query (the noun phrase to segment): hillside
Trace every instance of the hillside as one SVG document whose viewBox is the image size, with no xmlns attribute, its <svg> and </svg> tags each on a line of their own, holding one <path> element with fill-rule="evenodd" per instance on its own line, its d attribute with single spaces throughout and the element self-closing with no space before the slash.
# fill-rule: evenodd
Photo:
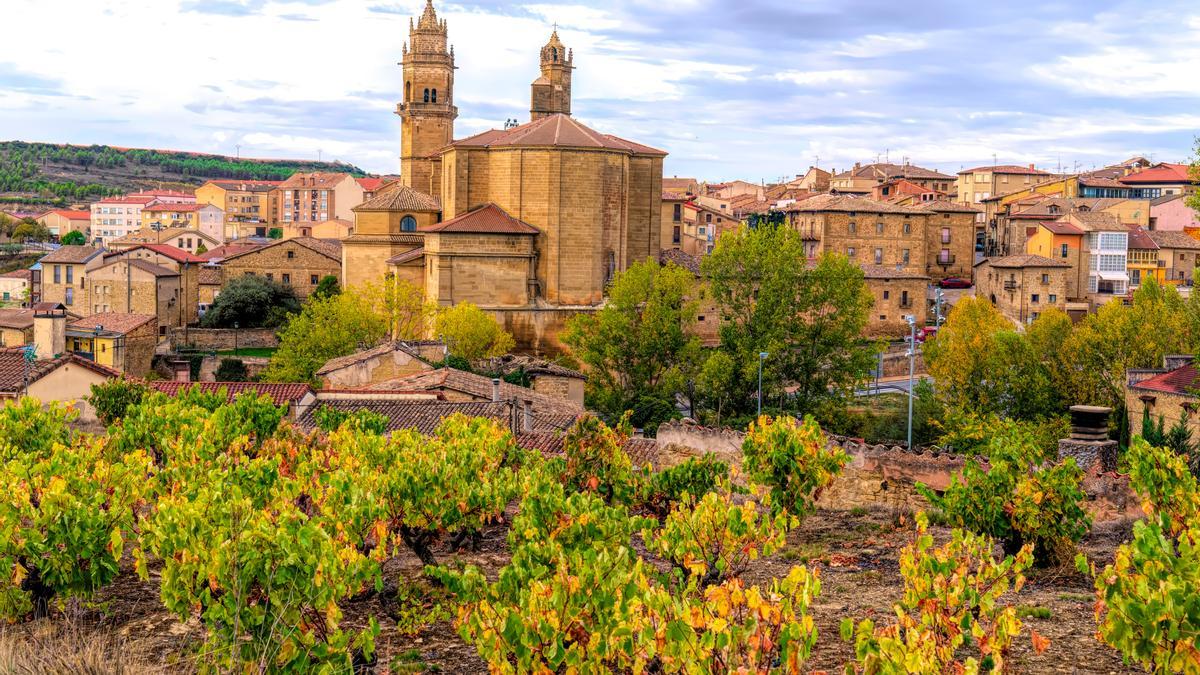
<svg viewBox="0 0 1200 675">
<path fill-rule="evenodd" d="M 272 180 L 283 180 L 297 171 L 342 171 L 365 176 L 365 171 L 351 164 L 297 160 L 261 160 L 179 151 L 122 148 L 103 145 L 84 146 L 8 141 L 0 143 L 0 203 L 33 205 L 38 204 L 59 206 L 139 189 L 195 187 L 210 179 L 222 178 Z"/>
</svg>

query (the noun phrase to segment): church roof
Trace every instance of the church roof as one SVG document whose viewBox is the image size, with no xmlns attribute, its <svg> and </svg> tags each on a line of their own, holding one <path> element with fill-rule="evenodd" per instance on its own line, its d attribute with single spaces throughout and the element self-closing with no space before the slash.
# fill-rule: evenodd
<svg viewBox="0 0 1200 675">
<path fill-rule="evenodd" d="M 513 217 L 494 203 L 489 203 L 484 206 L 447 221 L 418 228 L 420 232 L 454 233 L 522 234 L 535 235 L 539 233 L 535 227 Z"/>
<path fill-rule="evenodd" d="M 453 142 L 451 147 L 544 147 L 548 146 L 602 149 L 620 151 L 634 154 L 667 155 L 664 151 L 593 130 L 568 115 L 559 112 L 507 130 L 492 130 Z"/>
<path fill-rule="evenodd" d="M 352 209 L 354 211 L 441 211 L 440 200 L 410 187 L 402 185 L 397 181 L 383 187 L 375 196 Z"/>
</svg>

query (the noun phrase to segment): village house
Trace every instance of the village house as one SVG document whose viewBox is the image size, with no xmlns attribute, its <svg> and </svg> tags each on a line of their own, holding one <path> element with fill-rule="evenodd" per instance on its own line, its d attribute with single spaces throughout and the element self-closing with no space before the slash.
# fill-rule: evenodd
<svg viewBox="0 0 1200 675">
<path fill-rule="evenodd" d="M 856 163 L 852 169 L 831 176 L 829 190 L 836 193 L 848 194 L 869 195 L 877 185 L 896 179 L 904 179 L 920 186 L 947 194 L 954 188 L 955 177 L 907 163 L 899 165 L 884 162 L 864 165 Z"/>
<path fill-rule="evenodd" d="M 185 326 L 182 296 L 183 292 L 180 273 L 144 260 L 124 257 L 114 257 L 88 275 L 88 279 L 91 313 L 98 314 L 120 313 L 145 314 L 155 316 L 157 320 L 157 330 L 160 335 L 166 334 L 168 328 Z"/>
<path fill-rule="evenodd" d="M 1006 194 L 1038 184 L 1051 177 L 1049 173 L 1037 169 L 1033 164 L 1027 166 L 1005 165 L 983 166 L 959 171 L 956 183 L 957 201 L 962 204 L 980 205 L 986 200 L 996 195 Z"/>
<path fill-rule="evenodd" d="M 1064 221 L 1037 221 L 1035 233 L 1029 237 L 1026 249 L 1028 253 L 1069 264 L 1070 270 L 1066 279 L 1066 299 L 1081 297 L 1079 285 L 1079 269 L 1084 232 L 1081 228 Z"/>
<path fill-rule="evenodd" d="M 985 259 L 978 263 L 975 268 L 976 296 L 989 299 L 1003 315 L 1018 324 L 1024 325 L 1032 322 L 1043 312 L 1052 307 L 1067 311 L 1067 279 L 1071 266 L 1065 262 L 1031 254 L 1021 254 L 1012 256 Z"/>
<path fill-rule="evenodd" d="M 926 260 L 925 274 L 935 281 L 951 277 L 971 279 L 973 272 L 977 229 L 975 220 L 980 210 L 972 206 L 940 200 L 913 204 L 914 208 L 931 213 L 925 226 Z"/>
<path fill-rule="evenodd" d="M 342 276 L 341 246 L 338 242 L 304 237 L 296 237 L 256 248 L 235 253 L 222 259 L 220 265 L 225 282 L 244 275 L 258 275 L 291 288 L 300 299 L 305 299 L 314 291 L 325 276 L 333 276 L 341 282 Z"/>
<path fill-rule="evenodd" d="M 1197 192 L 1197 182 L 1191 178 L 1189 165 L 1183 164 L 1160 163 L 1150 167 L 1130 174 L 1119 179 L 1122 184 L 1140 189 L 1140 196 L 1147 199 L 1153 199 L 1165 196 L 1178 195 L 1189 195 Z"/>
<path fill-rule="evenodd" d="M 216 180 L 207 182 L 196 190 L 197 203 L 212 204 L 224 212 L 223 241 L 249 236 L 268 236 L 270 228 L 276 224 L 279 212 L 279 187 L 282 181 L 256 181 Z"/>
<path fill-rule="evenodd" d="M 96 420 L 94 408 L 87 402 L 93 385 L 105 383 L 120 376 L 117 372 L 72 354 L 64 353 L 27 363 L 24 348 L 0 348 L 0 402 L 15 400 L 27 395 L 38 400 L 44 404 L 59 403 L 76 407 L 80 412 L 80 421 L 92 421 Z"/>
<path fill-rule="evenodd" d="M 30 303 L 33 274 L 32 270 L 26 269 L 20 269 L 0 274 L 0 303 L 7 305 L 18 305 Z"/>
<path fill-rule="evenodd" d="M 38 216 L 35 221 L 47 228 L 51 235 L 60 238 L 70 232 L 75 231 L 81 232 L 87 241 L 90 236 L 91 216 L 91 210 L 53 209 Z"/>
<path fill-rule="evenodd" d="M 90 205 L 90 242 L 102 246 L 107 246 L 111 241 L 126 236 L 142 227 L 142 209 L 156 199 L 151 196 L 127 196 L 106 198 Z"/>
<path fill-rule="evenodd" d="M 879 265 L 867 264 L 862 266 L 867 287 L 876 300 L 868 317 L 867 335 L 872 336 L 885 336 L 896 337 L 910 332 L 906 317 L 912 317 L 918 327 L 924 327 L 928 318 L 928 304 L 926 300 L 929 278 L 922 271 Z"/>
<path fill-rule="evenodd" d="M 1127 257 L 1128 289 L 1133 290 L 1141 286 L 1143 282 L 1153 279 L 1162 285 L 1166 280 L 1166 267 L 1159 265 L 1159 247 L 1146 230 L 1139 227 L 1129 227 Z"/>
<path fill-rule="evenodd" d="M 1200 242 L 1183 232 L 1175 231 L 1151 230 L 1145 233 L 1157 247 L 1157 261 L 1163 277 L 1170 284 L 1192 285 L 1200 251 Z"/>
<path fill-rule="evenodd" d="M 34 319 L 35 310 L 28 308 L 0 308 L 0 347 L 15 347 L 29 344 L 33 342 Z"/>
<path fill-rule="evenodd" d="M 315 374 L 325 389 L 362 389 L 382 385 L 393 380 L 434 369 L 433 364 L 444 361 L 447 353 L 445 344 L 439 341 L 389 341 L 373 347 L 327 361 Z"/>
<path fill-rule="evenodd" d="M 192 254 L 196 255 L 221 246 L 221 242 L 198 230 L 173 227 L 160 230 L 145 228 L 110 242 L 108 249 L 112 251 L 122 251 L 139 246 L 150 244 L 160 244 L 169 245 Z"/>
<path fill-rule="evenodd" d="M 141 260 L 180 274 L 180 304 L 175 308 L 179 314 L 178 322 L 172 325 L 188 325 L 198 320 L 199 276 L 200 268 L 208 263 L 205 259 L 168 244 L 142 244 L 120 252 L 105 254 L 106 261 L 122 258 Z M 93 303 L 93 312 L 108 311 L 96 309 Z"/>
<path fill-rule="evenodd" d="M 223 211 L 215 205 L 204 203 L 178 204 L 168 203 L 152 203 L 143 207 L 141 214 L 141 231 L 148 232 L 178 228 L 198 232 L 218 244 L 223 243 L 225 238 L 225 216 Z"/>
<path fill-rule="evenodd" d="M 444 367 L 393 379 L 383 383 L 363 388 L 363 390 L 426 392 L 438 393 L 448 402 L 496 402 L 508 401 L 521 404 L 528 400 L 535 418 L 551 422 L 560 429 L 566 430 L 584 410 L 581 404 L 562 396 L 548 394 L 500 380 L 448 367 Z"/>
<path fill-rule="evenodd" d="M 827 192 L 830 188 L 832 173 L 811 165 L 804 175 L 797 175 L 795 179 L 786 183 L 787 188 L 801 190 L 811 192 Z"/>
<path fill-rule="evenodd" d="M 1186 196 L 1181 194 L 1175 194 L 1157 198 L 1151 201 L 1149 222 L 1147 226 L 1148 230 L 1187 232 L 1195 236 L 1200 236 L 1200 215 L 1187 204 Z"/>
<path fill-rule="evenodd" d="M 690 197 L 681 193 L 663 191 L 662 196 L 662 212 L 660 220 L 662 224 L 660 246 L 661 250 L 680 247 L 683 238 L 684 222 L 684 205 L 689 201 Z M 693 217 L 696 212 L 692 211 Z"/>
<path fill-rule="evenodd" d="M 39 288 L 35 289 L 35 294 L 41 302 L 60 303 L 69 308 L 82 307 L 85 314 L 90 304 L 87 295 L 86 277 L 89 273 L 103 264 L 103 251 L 92 246 L 80 245 L 70 245 L 62 247 L 40 259 L 41 272 Z"/>
<path fill-rule="evenodd" d="M 1161 420 L 1164 430 L 1170 430 L 1182 419 L 1194 438 L 1200 437 L 1200 382 L 1200 374 L 1194 362 L 1194 355 L 1166 355 L 1161 369 L 1133 369 L 1126 371 L 1125 399 L 1131 432 L 1139 435 L 1144 421 L 1148 418 L 1156 424 Z"/>
<path fill-rule="evenodd" d="M 334 218 L 353 220 L 353 208 L 364 201 L 364 188 L 348 173 L 324 172 L 296 173 L 279 185 L 279 214 L 277 222 L 283 226 L 322 222 Z M 255 234 L 261 234 L 256 226 Z"/>
<path fill-rule="evenodd" d="M 662 189 L 664 194 L 670 194 L 676 197 L 681 197 L 685 198 L 692 197 L 702 194 L 703 187 L 701 183 L 694 178 L 681 177 L 664 177 Z"/>
<path fill-rule="evenodd" d="M 926 274 L 926 232 L 931 212 L 845 195 L 830 194 L 811 197 L 788 209 L 789 223 L 805 239 L 808 258 L 815 259 L 826 251 L 841 253 L 857 264 L 885 266 L 907 270 L 922 275 Z"/>
<path fill-rule="evenodd" d="M 67 325 L 65 333 L 67 351 L 132 377 L 143 377 L 149 372 L 158 340 L 158 330 L 157 317 L 153 314 L 119 313 L 108 312 L 92 315 L 71 321 Z"/>
</svg>

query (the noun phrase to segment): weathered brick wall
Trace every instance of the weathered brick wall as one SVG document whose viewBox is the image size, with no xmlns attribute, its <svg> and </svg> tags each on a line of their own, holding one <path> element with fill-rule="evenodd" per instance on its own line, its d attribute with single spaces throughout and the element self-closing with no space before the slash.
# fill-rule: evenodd
<svg viewBox="0 0 1200 675">
<path fill-rule="evenodd" d="M 890 267 L 900 265 L 906 270 L 925 272 L 926 266 L 925 232 L 929 218 L 927 214 L 882 214 L 859 212 L 852 216 L 847 212 L 830 212 L 815 214 L 800 214 L 800 222 L 806 229 L 808 220 L 814 221 L 822 239 L 822 250 L 846 254 L 852 247 L 855 251 L 851 259 L 860 264 L 879 264 Z M 875 249 L 881 249 L 881 262 L 876 263 Z M 881 233 L 876 226 L 880 223 L 884 225 Z M 907 263 L 904 258 L 907 250 Z"/>
<path fill-rule="evenodd" d="M 903 316 L 914 315 L 918 326 L 924 326 L 927 318 L 927 279 L 884 279 L 868 278 L 865 283 L 876 300 L 870 312 L 866 331 L 869 336 L 897 336 L 908 335 L 910 330 Z"/>
<path fill-rule="evenodd" d="M 927 266 L 926 272 L 935 282 L 948 277 L 972 278 L 974 261 L 975 223 L 975 213 L 966 213 L 948 212 L 929 215 L 928 225 L 925 237 L 927 248 L 926 256 Z M 942 249 L 948 249 L 953 260 L 951 264 L 945 265 L 938 263 Z M 943 228 L 950 228 L 950 243 L 942 243 Z"/>
<path fill-rule="evenodd" d="M 320 279 L 327 275 L 333 275 L 341 281 L 341 261 L 332 259 L 305 246 L 286 242 L 227 259 L 221 263 L 225 282 L 251 273 L 266 277 L 291 287 L 302 300 L 315 291 Z"/>
<path fill-rule="evenodd" d="M 1007 318 L 1022 324 L 1050 307 L 1064 309 L 1068 299 L 1067 286 L 1069 268 L 1051 267 L 995 268 L 985 261 L 978 269 L 976 296 L 988 298 Z M 1005 282 L 1013 282 L 1013 289 L 1005 288 Z M 1046 275 L 1047 281 L 1043 284 L 1042 275 Z"/>
<path fill-rule="evenodd" d="M 89 313 L 106 312 L 127 312 L 156 315 L 160 329 L 183 325 L 185 318 L 181 297 L 181 276 L 158 277 L 137 267 L 127 271 L 128 262 L 123 260 L 93 271 L 88 277 L 89 297 L 91 304 L 85 311 Z M 198 294 L 192 294 L 191 299 L 195 302 Z"/>
<path fill-rule="evenodd" d="M 279 341 L 274 328 L 220 329 L 198 328 L 186 328 L 179 327 L 170 329 L 169 335 L 173 349 L 190 348 L 206 351 L 212 350 L 221 351 L 234 349 L 235 345 L 242 348 L 265 348 L 278 347 Z"/>
</svg>

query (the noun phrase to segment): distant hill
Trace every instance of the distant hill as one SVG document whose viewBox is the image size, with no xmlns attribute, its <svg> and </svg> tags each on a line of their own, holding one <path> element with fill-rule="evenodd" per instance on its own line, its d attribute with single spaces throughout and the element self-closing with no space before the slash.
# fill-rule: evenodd
<svg viewBox="0 0 1200 675">
<path fill-rule="evenodd" d="M 140 189 L 196 187 L 209 179 L 282 180 L 297 172 L 348 172 L 360 177 L 367 174 L 354 165 L 337 162 L 249 159 L 181 151 L 125 148 L 103 145 L 86 146 L 10 141 L 0 143 L 0 204 L 43 205 L 61 206 Z"/>
</svg>

